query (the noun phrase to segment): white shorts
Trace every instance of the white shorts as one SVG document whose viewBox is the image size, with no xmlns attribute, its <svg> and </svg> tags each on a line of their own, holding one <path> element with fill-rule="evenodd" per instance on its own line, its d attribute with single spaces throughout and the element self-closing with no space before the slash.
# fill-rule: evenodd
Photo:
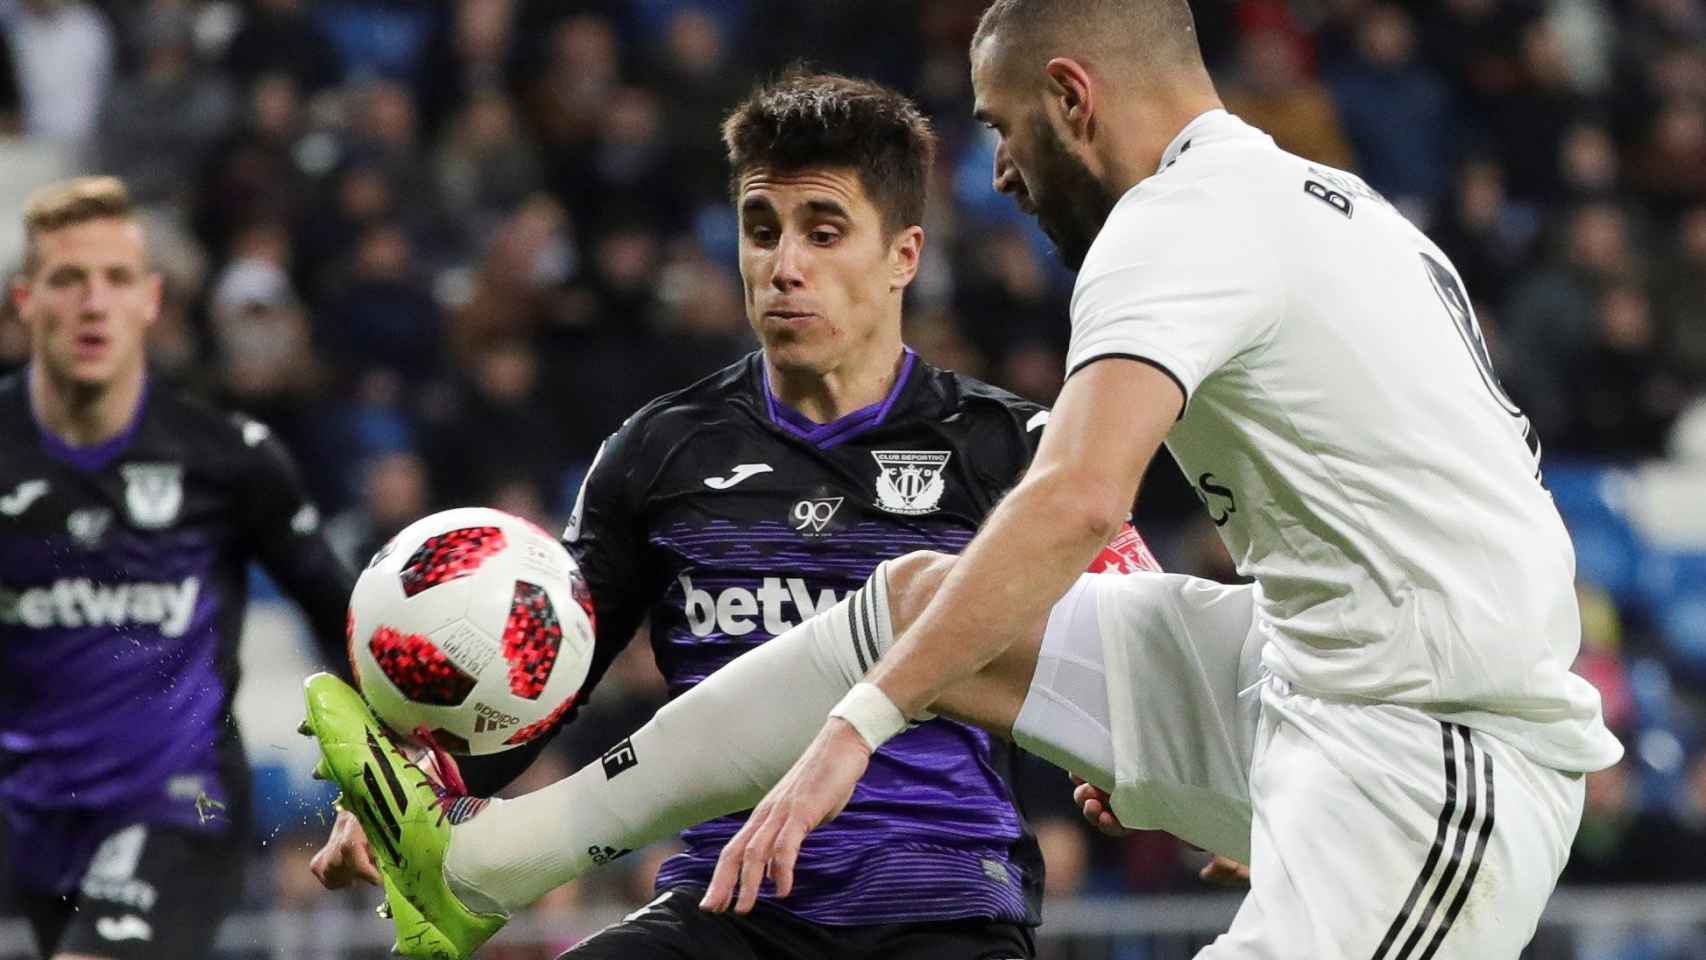
<svg viewBox="0 0 1706 960">
<path fill-rule="evenodd" d="M 1294 692 L 1260 665 L 1261 636 L 1253 624 L 1254 587 L 1229 587 L 1177 574 L 1086 574 L 1056 606 L 1045 631 L 1039 665 L 1013 733 L 1018 744 L 1111 790 L 1113 811 L 1127 827 L 1165 830 L 1190 843 L 1250 864 L 1252 887 L 1229 931 L 1197 955 L 1202 959 L 1416 960 L 1516 958 L 1527 943 L 1568 856 L 1582 809 L 1582 778 L 1539 766 L 1499 739 L 1400 705 L 1322 700 Z M 1101 696 L 1085 693 L 1099 671 Z"/>
</svg>

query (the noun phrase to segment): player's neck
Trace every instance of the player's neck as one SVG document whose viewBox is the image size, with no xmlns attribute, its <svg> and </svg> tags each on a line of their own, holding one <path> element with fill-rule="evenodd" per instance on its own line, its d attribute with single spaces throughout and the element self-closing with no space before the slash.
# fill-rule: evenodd
<svg viewBox="0 0 1706 960">
<path fill-rule="evenodd" d="M 1103 162 L 1107 175 L 1104 180 L 1115 198 L 1121 197 L 1138 183 L 1156 174 L 1168 146 L 1196 118 L 1213 109 L 1223 109 L 1223 104 L 1211 86 L 1188 85 L 1161 96 L 1134 101 L 1126 105 L 1124 115 L 1108 126 L 1111 130 L 1136 131 L 1129 141 L 1119 139 L 1108 141 L 1103 152 Z"/>
<path fill-rule="evenodd" d="M 867 356 L 825 372 L 780 369 L 765 358 L 771 392 L 777 400 L 815 423 L 825 424 L 883 401 L 892 389 L 904 366 L 906 354 L 898 338 L 882 349 L 869 351 Z"/>
<path fill-rule="evenodd" d="M 143 395 L 145 378 L 142 368 L 120 375 L 110 382 L 101 384 L 86 384 L 55 376 L 46 370 L 42 363 L 31 363 L 28 383 L 32 409 L 37 420 L 43 428 L 70 446 L 82 447 L 95 445 L 117 437 L 133 420 Z"/>
</svg>

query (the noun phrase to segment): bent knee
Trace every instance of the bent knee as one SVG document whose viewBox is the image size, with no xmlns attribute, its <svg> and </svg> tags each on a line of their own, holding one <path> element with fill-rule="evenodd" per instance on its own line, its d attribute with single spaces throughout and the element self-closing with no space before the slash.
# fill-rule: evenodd
<svg viewBox="0 0 1706 960">
<path fill-rule="evenodd" d="M 931 551 L 918 551 L 900 556 L 887 562 L 885 583 L 891 620 L 897 633 L 915 620 L 923 611 L 948 575 L 957 559 L 954 555 Z"/>
</svg>

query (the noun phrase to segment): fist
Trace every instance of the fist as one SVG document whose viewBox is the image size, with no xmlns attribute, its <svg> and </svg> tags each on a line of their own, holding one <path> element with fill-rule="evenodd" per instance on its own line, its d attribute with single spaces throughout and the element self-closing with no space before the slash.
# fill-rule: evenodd
<svg viewBox="0 0 1706 960">
<path fill-rule="evenodd" d="M 326 889 L 342 889 L 359 879 L 377 887 L 381 882 L 380 875 L 375 865 L 372 852 L 360 823 L 353 814 L 339 808 L 330 836 L 324 845 L 310 860 L 310 870 Z"/>
</svg>

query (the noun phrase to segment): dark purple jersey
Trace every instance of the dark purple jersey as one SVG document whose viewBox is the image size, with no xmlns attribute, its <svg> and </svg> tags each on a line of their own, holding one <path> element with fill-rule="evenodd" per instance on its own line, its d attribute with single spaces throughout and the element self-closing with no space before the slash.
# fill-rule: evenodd
<svg viewBox="0 0 1706 960">
<path fill-rule="evenodd" d="M 323 543 L 317 517 L 282 446 L 257 422 L 212 412 L 151 387 L 132 422 L 119 437 L 95 447 L 70 448 L 38 425 L 28 401 L 27 371 L 0 382 L 0 805 L 27 856 L 16 858 L 17 880 L 24 889 L 58 894 L 72 890 L 96 844 L 115 828 L 138 822 L 222 832 L 244 822 L 248 773 L 229 710 L 237 678 L 237 641 L 246 603 L 248 564 L 259 560 L 287 594 L 299 600 L 327 649 L 339 650 L 351 575 Z"/>
<path fill-rule="evenodd" d="M 640 410 L 603 445 L 587 479 L 564 539 L 587 576 L 598 614 L 598 642 L 589 689 L 648 616 L 656 659 L 674 696 L 726 663 L 835 602 L 865 581 L 879 562 L 915 550 L 961 551 L 1002 494 L 1017 482 L 1036 447 L 1046 415 L 1041 407 L 969 378 L 931 367 L 907 352 L 900 379 L 887 399 L 830 424 L 815 425 L 773 399 L 758 354 Z M 877 752 L 844 813 L 810 834 L 800 854 L 793 894 L 777 904 L 814 922 L 866 924 L 982 917 L 1035 923 L 1042 866 L 1034 843 L 999 773 L 1010 748 L 995 749 L 981 730 L 937 719 L 896 737 Z M 664 864 L 658 887 L 707 884 L 721 847 L 745 819 L 737 815 L 699 825 L 682 835 L 688 850 Z M 621 763 L 645 763 L 647 758 L 622 755 Z"/>
</svg>

